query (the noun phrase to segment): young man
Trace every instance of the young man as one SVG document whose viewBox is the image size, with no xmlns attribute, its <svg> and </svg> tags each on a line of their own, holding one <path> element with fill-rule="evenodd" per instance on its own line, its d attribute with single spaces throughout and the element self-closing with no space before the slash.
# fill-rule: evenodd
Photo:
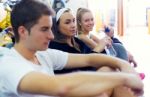
<svg viewBox="0 0 150 97">
<path fill-rule="evenodd" d="M 133 89 L 137 89 L 141 91 L 143 89 L 143 85 L 140 79 L 128 62 L 115 58 L 100 54 L 89 54 L 85 55 L 77 54 L 70 54 L 56 50 L 48 49 L 48 45 L 50 41 L 54 38 L 53 34 L 51 30 L 52 24 L 52 11 L 47 6 L 40 2 L 36 0 L 22 0 L 13 8 L 11 15 L 11 21 L 15 36 L 15 45 L 11 50 L 0 48 L 1 52 L 0 61 L 1 66 L 0 71 L 1 82 L 0 89 L 0 94 L 4 97 L 52 97 L 56 96 L 75 97 L 92 97 L 96 96 L 101 95 L 102 92 L 115 87 L 124 85 Z M 102 66 L 109 66 L 113 68 L 118 68 L 119 70 L 127 73 L 119 73 L 85 72 L 81 72 L 73 73 L 62 75 L 54 75 L 53 69 L 54 70 L 65 68 L 70 68 L 83 67 L 85 66 L 92 66 L 98 68 Z"/>
</svg>

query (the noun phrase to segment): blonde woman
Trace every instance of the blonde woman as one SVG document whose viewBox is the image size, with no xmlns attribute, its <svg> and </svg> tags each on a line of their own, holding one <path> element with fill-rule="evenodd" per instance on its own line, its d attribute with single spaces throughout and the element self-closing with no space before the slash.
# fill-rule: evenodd
<svg viewBox="0 0 150 97">
<path fill-rule="evenodd" d="M 121 45 L 117 43 L 112 43 L 112 42 L 111 38 L 107 36 L 102 39 L 100 39 L 94 35 L 93 34 L 89 34 L 91 33 L 89 32 L 93 30 L 94 22 L 94 18 L 92 13 L 89 9 L 83 8 L 79 8 L 77 11 L 76 17 L 77 21 L 78 35 L 79 38 L 84 42 L 91 48 L 93 49 L 97 49 L 100 52 L 105 51 L 105 47 L 109 48 L 111 47 L 115 49 L 116 53 L 116 57 L 118 57 L 125 60 L 129 59 L 127 57 L 127 53 L 124 47 Z"/>
<path fill-rule="evenodd" d="M 80 39 L 90 47 L 90 48 L 99 50 L 99 52 L 105 51 L 105 47 L 113 47 L 115 50 L 117 54 L 116 58 L 117 57 L 118 57 L 125 60 L 129 59 L 127 57 L 127 53 L 125 49 L 121 44 L 117 43 L 112 43 L 112 42 L 111 38 L 107 36 L 102 39 L 100 39 L 94 35 L 89 32 L 93 30 L 94 23 L 94 19 L 92 13 L 89 9 L 83 8 L 79 8 L 77 11 L 76 17 L 77 21 L 78 35 L 79 39 Z M 116 89 L 114 89 L 114 93 L 113 93 L 112 97 L 136 97 L 132 94 L 134 93 L 128 88 L 124 87 L 120 87 Z M 124 92 L 125 91 L 127 92 Z"/>
</svg>

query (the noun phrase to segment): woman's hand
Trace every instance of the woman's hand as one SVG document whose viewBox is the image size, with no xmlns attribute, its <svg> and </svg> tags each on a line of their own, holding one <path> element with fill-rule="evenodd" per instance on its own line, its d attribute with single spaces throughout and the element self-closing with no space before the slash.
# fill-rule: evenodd
<svg viewBox="0 0 150 97">
<path fill-rule="evenodd" d="M 112 41 L 110 37 L 106 36 L 100 40 L 100 44 L 104 43 L 106 47 L 107 45 L 108 48 L 112 46 Z"/>
</svg>

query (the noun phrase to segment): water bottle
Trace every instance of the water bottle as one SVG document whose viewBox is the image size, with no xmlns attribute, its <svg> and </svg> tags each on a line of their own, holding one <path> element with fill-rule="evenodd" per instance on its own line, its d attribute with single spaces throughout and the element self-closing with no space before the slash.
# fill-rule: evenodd
<svg viewBox="0 0 150 97">
<path fill-rule="evenodd" d="M 106 46 L 105 48 L 106 54 L 112 56 L 116 57 L 117 55 L 117 54 L 114 48 L 112 47 L 114 46 L 108 47 Z"/>
<path fill-rule="evenodd" d="M 117 55 L 117 53 L 113 46 L 108 46 L 110 47 L 106 46 L 105 45 L 105 50 L 107 55 L 108 55 L 116 57 Z M 108 37 L 103 31 L 100 36 L 102 37 L 100 38 Z"/>
</svg>

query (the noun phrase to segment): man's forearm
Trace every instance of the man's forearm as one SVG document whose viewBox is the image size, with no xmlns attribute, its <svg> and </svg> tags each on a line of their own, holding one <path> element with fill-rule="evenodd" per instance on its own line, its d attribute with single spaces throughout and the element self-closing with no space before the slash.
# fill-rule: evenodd
<svg viewBox="0 0 150 97">
<path fill-rule="evenodd" d="M 81 72 L 79 73 L 74 73 L 70 75 L 70 74 L 65 76 L 67 77 L 61 76 L 59 77 L 61 81 L 62 84 L 68 86 L 68 90 L 65 95 L 65 96 L 70 97 L 91 97 L 99 95 L 105 91 L 113 88 L 124 84 L 125 82 L 125 76 L 122 76 L 122 74 L 116 73 L 102 73 L 86 72 Z"/>
<path fill-rule="evenodd" d="M 135 88 L 142 89 L 142 84 L 138 78 L 132 74 L 124 73 L 120 73 L 96 72 L 81 72 L 68 74 L 62 75 L 50 76 L 36 72 L 32 72 L 32 73 L 27 74 L 21 81 L 18 87 L 18 90 L 22 92 L 30 93 L 35 94 L 48 95 L 52 96 L 52 95 L 56 96 L 75 97 L 87 97 L 91 96 L 92 97 L 100 94 L 109 89 L 122 85 L 124 85 Z M 130 76 L 131 75 L 133 76 Z"/>
<path fill-rule="evenodd" d="M 66 97 L 95 97 L 102 94 L 102 93 L 106 92 L 106 91 L 119 86 L 126 86 L 132 89 L 137 89 L 141 91 L 143 89 L 143 85 L 142 82 L 137 75 L 133 74 L 125 73 L 112 73 L 103 72 L 99 73 L 89 72 L 77 72 L 79 73 L 69 74 L 71 75 L 66 75 L 66 77 L 62 76 L 60 78 L 61 81 L 66 81 L 64 82 L 60 82 L 63 84 L 67 86 L 68 86 L 68 91 L 63 95 Z"/>
<path fill-rule="evenodd" d="M 106 90 L 113 88 L 120 85 L 124 84 L 124 79 L 120 74 L 108 73 L 104 73 L 86 72 L 74 73 L 70 74 L 53 76 L 49 76 L 44 74 L 34 72 L 25 76 L 20 83 L 18 87 L 18 90 L 24 92 L 35 94 L 50 95 L 64 95 L 70 97 L 82 97 L 86 96 L 86 97 L 100 94 L 101 93 Z"/>
<path fill-rule="evenodd" d="M 88 60 L 89 62 L 88 61 L 89 65 L 93 64 L 92 65 L 98 68 L 104 66 L 108 66 L 113 68 L 117 68 L 121 70 L 125 70 L 126 72 L 126 70 L 130 72 L 130 71 L 134 71 L 134 70 L 128 62 L 118 58 L 109 56 L 107 55 L 101 54 L 97 54 L 93 55 L 91 54 L 88 56 L 86 57 L 89 57 L 90 60 Z"/>
</svg>

